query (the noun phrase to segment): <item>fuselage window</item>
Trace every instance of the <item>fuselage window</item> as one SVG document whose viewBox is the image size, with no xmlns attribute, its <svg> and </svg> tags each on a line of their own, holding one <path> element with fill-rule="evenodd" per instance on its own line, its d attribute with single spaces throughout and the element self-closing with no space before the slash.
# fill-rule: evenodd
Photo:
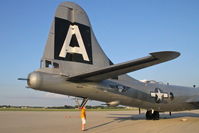
<svg viewBox="0 0 199 133">
<path fill-rule="evenodd" d="M 53 68 L 52 62 L 47 60 L 45 62 L 45 67 L 48 68 Z"/>
<path fill-rule="evenodd" d="M 58 63 L 47 60 L 43 61 L 42 59 L 41 64 L 41 68 L 59 68 L 59 64 Z"/>
<path fill-rule="evenodd" d="M 54 62 L 53 63 L 53 67 L 55 68 L 59 68 L 59 64 Z"/>
</svg>

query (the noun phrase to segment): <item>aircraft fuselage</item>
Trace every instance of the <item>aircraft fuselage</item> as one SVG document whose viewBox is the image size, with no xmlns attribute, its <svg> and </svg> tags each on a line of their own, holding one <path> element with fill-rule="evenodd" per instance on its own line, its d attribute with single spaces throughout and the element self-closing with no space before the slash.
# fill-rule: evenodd
<svg viewBox="0 0 199 133">
<path fill-rule="evenodd" d="M 134 80 L 119 80 L 109 79 L 98 82 L 75 82 L 67 81 L 67 77 L 55 74 L 47 73 L 42 71 L 42 69 L 29 74 L 28 86 L 32 88 L 38 90 L 67 95 L 78 97 L 88 98 L 92 100 L 96 100 L 101 101 L 108 103 L 114 102 L 113 103 L 135 107 L 142 108 L 149 110 L 164 111 L 178 111 L 194 109 L 199 109 L 199 104 L 199 89 L 197 88 L 192 88 L 177 86 L 166 84 L 146 82 L 146 83 Z"/>
</svg>

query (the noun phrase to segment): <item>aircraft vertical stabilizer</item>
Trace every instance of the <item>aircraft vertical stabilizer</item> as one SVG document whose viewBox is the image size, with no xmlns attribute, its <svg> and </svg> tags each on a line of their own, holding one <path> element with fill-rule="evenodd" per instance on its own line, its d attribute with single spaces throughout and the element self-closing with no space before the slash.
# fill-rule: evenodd
<svg viewBox="0 0 199 133">
<path fill-rule="evenodd" d="M 98 43 L 92 30 L 92 28 L 87 15 L 83 9 L 77 5 L 73 3 L 69 2 L 62 2 L 58 7 L 54 18 L 51 27 L 47 42 L 42 60 L 43 65 L 48 67 L 49 64 L 56 64 L 53 67 L 59 66 L 59 72 L 67 76 L 75 75 L 84 73 L 86 71 L 90 71 L 97 68 L 108 66 L 112 63 L 110 61 L 107 57 L 102 50 Z"/>
</svg>

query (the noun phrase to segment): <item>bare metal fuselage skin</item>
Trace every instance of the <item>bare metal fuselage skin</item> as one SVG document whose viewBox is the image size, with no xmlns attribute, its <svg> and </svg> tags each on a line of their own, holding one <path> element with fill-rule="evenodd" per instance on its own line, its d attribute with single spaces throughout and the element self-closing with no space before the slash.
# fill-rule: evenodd
<svg viewBox="0 0 199 133">
<path fill-rule="evenodd" d="M 150 53 L 150 55 L 145 57 L 117 64 L 113 64 L 109 58 L 106 55 L 98 43 L 93 31 L 88 17 L 85 11 L 77 4 L 70 2 L 63 2 L 57 8 L 50 30 L 43 56 L 41 60 L 41 68 L 29 74 L 28 79 L 28 86 L 33 89 L 55 93 L 101 101 L 111 105 L 124 105 L 142 108 L 149 110 L 162 111 L 177 111 L 195 109 L 199 109 L 199 88 L 192 88 L 176 86 L 149 81 L 145 82 L 141 82 L 130 77 L 125 73 L 133 72 L 141 69 L 172 60 L 178 57 L 181 53 L 174 51 L 162 51 Z"/>
<path fill-rule="evenodd" d="M 128 80 L 126 81 L 109 79 L 98 82 L 79 82 L 79 83 L 67 81 L 67 77 L 62 76 L 60 75 L 42 72 L 44 70 L 40 69 L 29 75 L 28 85 L 32 88 L 43 91 L 67 95 L 79 97 L 86 97 L 90 99 L 95 100 L 101 101 L 109 103 L 114 101 L 118 102 L 118 104 L 142 108 L 149 110 L 152 109 L 158 111 L 180 111 L 185 110 L 198 109 L 199 105 L 197 101 L 199 101 L 199 88 L 192 88 L 162 84 L 158 83 L 144 83 L 139 81 L 133 80 Z M 168 97 L 161 96 L 161 100 L 157 102 L 157 97 L 150 96 L 154 92 L 155 88 L 159 88 L 164 94 L 168 94 Z"/>
</svg>

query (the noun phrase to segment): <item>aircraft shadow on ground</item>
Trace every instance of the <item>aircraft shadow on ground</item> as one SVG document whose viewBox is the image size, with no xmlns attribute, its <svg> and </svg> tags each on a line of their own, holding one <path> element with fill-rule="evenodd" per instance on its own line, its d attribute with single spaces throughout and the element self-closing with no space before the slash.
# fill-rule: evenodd
<svg viewBox="0 0 199 133">
<path fill-rule="evenodd" d="M 108 114 L 111 115 L 107 118 L 114 118 L 115 121 L 121 122 L 127 120 L 145 120 L 145 114 L 134 115 L 130 114 Z"/>
<path fill-rule="evenodd" d="M 127 120 L 145 120 L 146 118 L 145 119 L 145 114 L 143 113 L 141 114 L 136 115 L 128 114 L 108 114 L 111 115 L 107 117 L 110 118 L 114 118 L 115 121 L 117 121 L 121 122 Z M 172 119 L 179 118 L 188 117 L 192 117 L 199 118 L 199 114 L 195 113 L 190 113 L 186 112 L 188 113 L 184 112 L 186 113 L 182 112 L 184 113 L 174 113 L 170 116 L 169 114 L 161 114 L 160 112 L 160 120 L 163 119 Z"/>
<path fill-rule="evenodd" d="M 136 120 L 133 116 L 135 115 L 129 114 L 108 114 L 110 115 L 114 115 L 112 116 L 117 115 L 128 116 L 126 117 L 117 117 L 119 116 L 115 117 L 106 117 L 109 118 L 114 118 L 114 120 L 104 123 L 91 127 L 86 130 L 89 130 L 97 128 L 108 125 L 114 122 L 118 121 L 119 122 L 127 120 Z M 144 119 L 146 118 L 143 117 L 139 117 L 139 120 Z"/>
<path fill-rule="evenodd" d="M 143 113 L 135 115 L 129 114 L 108 114 L 110 115 L 106 118 L 113 118 L 114 120 L 104 123 L 88 128 L 87 130 L 89 130 L 105 126 L 110 124 L 114 122 L 121 122 L 129 120 L 145 120 L 145 114 Z M 170 116 L 169 114 L 161 114 L 160 112 L 160 120 L 163 119 L 161 120 L 166 119 L 173 119 L 187 117 L 194 117 L 199 119 L 199 114 L 195 113 L 190 113 L 186 112 L 188 113 L 184 112 L 186 113 L 182 112 L 184 113 L 174 113 Z"/>
<path fill-rule="evenodd" d="M 163 114 L 161 115 L 160 113 L 160 118 L 163 119 L 172 119 L 179 118 L 188 117 L 192 117 L 199 118 L 199 114 L 195 113 L 184 112 L 182 113 L 175 113 L 170 116 L 167 114 Z"/>
</svg>

